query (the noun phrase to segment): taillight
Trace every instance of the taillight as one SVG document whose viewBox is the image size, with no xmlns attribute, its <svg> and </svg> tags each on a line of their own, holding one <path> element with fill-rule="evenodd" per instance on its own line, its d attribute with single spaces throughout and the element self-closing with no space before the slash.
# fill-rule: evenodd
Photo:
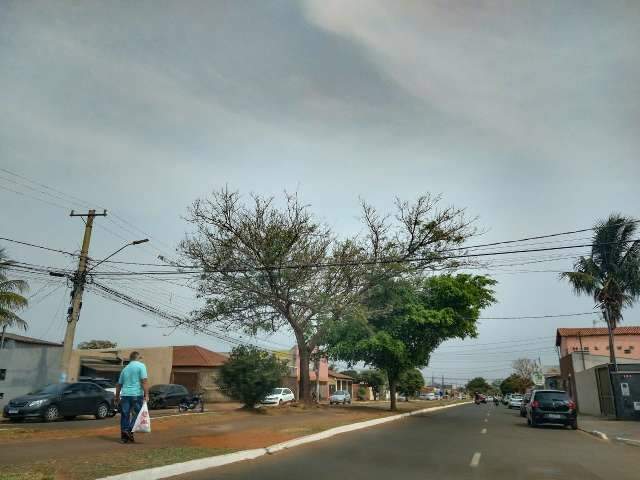
<svg viewBox="0 0 640 480">
<path fill-rule="evenodd" d="M 576 409 L 576 405 L 574 401 L 569 401 L 568 405 L 570 410 L 574 410 Z"/>
<path fill-rule="evenodd" d="M 531 407 L 534 408 L 539 408 L 540 406 L 540 405 L 539 401 L 535 400 L 531 402 Z"/>
</svg>

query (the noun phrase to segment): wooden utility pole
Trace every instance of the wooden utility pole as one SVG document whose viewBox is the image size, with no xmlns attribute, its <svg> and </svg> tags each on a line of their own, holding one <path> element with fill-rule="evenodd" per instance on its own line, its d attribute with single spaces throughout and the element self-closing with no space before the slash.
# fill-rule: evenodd
<svg viewBox="0 0 640 480">
<path fill-rule="evenodd" d="M 78 214 L 72 211 L 70 217 L 86 217 L 83 241 L 77 270 L 73 278 L 73 289 L 71 293 L 71 305 L 68 310 L 67 323 L 64 340 L 61 364 L 61 381 L 70 381 L 74 375 L 70 370 L 70 361 L 73 348 L 76 326 L 79 319 L 82 302 L 82 298 L 86 281 L 87 261 L 94 217 L 107 215 L 106 209 L 103 213 L 96 213 L 95 210 L 90 210 L 85 214 Z"/>
</svg>

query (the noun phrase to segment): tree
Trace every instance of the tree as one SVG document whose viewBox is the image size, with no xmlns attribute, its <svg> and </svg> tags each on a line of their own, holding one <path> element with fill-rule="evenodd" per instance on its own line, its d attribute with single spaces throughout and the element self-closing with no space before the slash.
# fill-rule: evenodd
<svg viewBox="0 0 640 480">
<path fill-rule="evenodd" d="M 92 340 L 79 343 L 77 347 L 79 349 L 102 349 L 113 348 L 117 347 L 117 342 L 112 342 L 108 340 Z"/>
<path fill-rule="evenodd" d="M 254 346 L 241 345 L 233 348 L 228 360 L 220 369 L 220 374 L 216 381 L 222 392 L 232 398 L 243 402 L 246 408 L 252 408 L 257 404 L 270 392 L 281 384 L 281 380 L 287 373 L 287 362 L 279 359 L 273 354 Z"/>
<path fill-rule="evenodd" d="M 411 369 L 401 373 L 398 384 L 398 390 L 405 396 L 407 402 L 410 396 L 414 396 L 425 384 L 424 378 L 420 370 L 416 369 Z"/>
<path fill-rule="evenodd" d="M 391 394 L 391 411 L 396 409 L 396 390 L 401 374 L 409 369 L 425 367 L 428 363 L 431 352 L 445 340 L 452 338 L 464 338 L 477 335 L 476 322 L 481 310 L 495 301 L 491 288 L 496 282 L 485 277 L 462 274 L 454 276 L 450 275 L 435 276 L 416 282 L 408 280 L 388 280 L 371 289 L 361 308 L 348 321 L 338 322 L 329 331 L 326 341 L 328 353 L 334 358 L 352 363 L 363 362 L 385 372 Z"/>
<path fill-rule="evenodd" d="M 471 393 L 475 393 L 476 392 L 480 393 L 484 393 L 488 391 L 491 387 L 483 377 L 476 377 L 468 382 L 466 386 L 466 390 Z"/>
<path fill-rule="evenodd" d="M 574 266 L 574 271 L 561 273 L 560 278 L 568 280 L 577 295 L 591 295 L 597 306 L 602 312 L 609 331 L 609 346 L 610 362 L 617 370 L 613 338 L 614 330 L 623 317 L 623 309 L 632 307 L 640 296 L 640 241 L 637 237 L 638 220 L 612 213 L 608 219 L 597 223 L 594 230 L 590 257 L 579 257 Z"/>
<path fill-rule="evenodd" d="M 538 365 L 534 360 L 524 358 L 520 358 L 515 360 L 512 364 L 512 368 L 519 377 L 524 381 L 531 381 L 533 373 L 539 370 Z"/>
<path fill-rule="evenodd" d="M 378 400 L 386 384 L 386 378 L 384 372 L 377 370 L 365 370 L 359 373 L 360 381 L 365 383 L 367 386 L 371 387 L 374 396 L 374 400 Z"/>
<path fill-rule="evenodd" d="M 353 378 L 354 382 L 358 383 L 361 381 L 361 377 L 360 373 L 355 370 L 345 370 L 341 372 L 339 372 L 352 378 Z"/>
<path fill-rule="evenodd" d="M 500 385 L 500 391 L 505 395 L 509 393 L 524 393 L 526 389 L 533 385 L 532 379 L 524 379 L 518 374 L 514 373 L 502 381 Z"/>
<path fill-rule="evenodd" d="M 29 328 L 27 322 L 16 314 L 16 311 L 22 310 L 28 306 L 28 300 L 21 294 L 28 290 L 28 285 L 26 281 L 20 280 L 12 280 L 7 277 L 7 271 L 13 263 L 6 256 L 4 249 L 0 249 L 0 325 L 1 329 L 0 340 L 0 349 L 4 348 L 4 341 L 7 328 L 18 328 L 26 331 Z"/>
<path fill-rule="evenodd" d="M 364 293 L 381 279 L 406 271 L 415 271 L 460 265 L 460 260 L 450 259 L 446 253 L 449 249 L 460 246 L 474 231 L 462 210 L 451 207 L 438 209 L 439 197 L 421 196 L 412 204 L 396 201 L 396 216 L 379 215 L 372 206 L 362 203 L 366 233 L 363 237 L 340 239 L 326 226 L 318 222 L 296 195 L 286 195 L 281 209 L 276 206 L 275 199 L 255 195 L 245 204 L 238 193 L 225 189 L 213 192 L 210 197 L 194 201 L 187 219 L 195 229 L 181 244 L 182 253 L 203 272 L 198 281 L 199 296 L 205 299 L 205 305 L 196 315 L 177 324 L 206 332 L 213 326 L 238 329 L 254 335 L 261 331 L 272 332 L 288 328 L 295 337 L 300 359 L 300 397 L 310 404 L 309 359 L 320 346 L 328 324 L 344 317 L 348 311 L 360 302 Z"/>
</svg>

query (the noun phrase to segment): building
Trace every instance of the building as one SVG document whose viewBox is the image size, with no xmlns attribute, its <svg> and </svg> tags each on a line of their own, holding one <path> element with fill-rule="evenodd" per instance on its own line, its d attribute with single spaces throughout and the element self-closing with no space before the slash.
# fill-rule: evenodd
<svg viewBox="0 0 640 480">
<path fill-rule="evenodd" d="M 350 393 L 353 399 L 357 399 L 357 391 L 359 387 L 359 383 L 354 385 L 354 379 L 349 376 L 332 370 L 328 370 L 328 377 L 329 395 L 333 394 L 336 390 L 342 390 L 346 391 Z"/>
<path fill-rule="evenodd" d="M 309 361 L 309 373 L 312 392 L 317 389 L 319 394 L 319 400 L 324 400 L 328 399 L 329 393 L 329 370 L 328 359 L 322 356 L 317 363 L 313 361 Z M 293 389 L 296 398 L 299 398 L 300 362 L 298 347 L 294 346 L 289 351 L 289 355 L 288 359 L 291 366 L 289 374 L 291 378 L 283 379 L 283 386 Z"/>
<path fill-rule="evenodd" d="M 218 388 L 216 382 L 220 367 L 226 362 L 227 358 L 225 354 L 214 352 L 197 345 L 182 346 L 98 349 L 92 350 L 74 350 L 71 358 L 70 371 L 75 372 L 68 381 L 74 381 L 81 376 L 107 378 L 117 382 L 120 371 L 128 362 L 129 354 L 133 351 L 139 351 L 147 368 L 149 385 L 167 384 L 172 383 L 183 385 L 189 390 L 203 392 L 205 401 L 226 401 L 230 400 Z"/>
<path fill-rule="evenodd" d="M 609 340 L 607 328 L 558 328 L 556 338 L 556 345 L 559 349 L 561 359 L 573 352 L 583 352 L 592 354 L 609 356 Z M 629 326 L 614 328 L 614 346 L 617 359 L 640 359 L 640 326 Z"/>
<path fill-rule="evenodd" d="M 10 333 L 5 333 L 4 348 L 0 350 L 0 407 L 4 406 L 10 399 L 27 393 L 45 385 L 59 381 L 63 345 L 61 344 Z"/>
</svg>

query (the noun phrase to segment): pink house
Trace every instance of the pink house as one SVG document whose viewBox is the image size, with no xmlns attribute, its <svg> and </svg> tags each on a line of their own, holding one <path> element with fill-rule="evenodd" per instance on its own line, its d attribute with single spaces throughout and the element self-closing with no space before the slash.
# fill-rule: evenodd
<svg viewBox="0 0 640 480">
<path fill-rule="evenodd" d="M 329 383 L 329 369 L 328 360 L 326 357 L 322 357 L 319 362 L 319 368 L 320 398 L 322 400 L 328 398 L 329 392 L 328 381 Z M 295 363 L 295 371 L 296 381 L 299 382 L 300 378 L 300 359 L 297 346 L 296 346 L 291 349 L 291 353 Z M 312 391 L 315 387 L 317 374 L 316 371 L 316 366 L 312 360 L 309 364 L 309 374 L 312 385 Z"/>
<path fill-rule="evenodd" d="M 607 328 L 558 328 L 556 338 L 556 345 L 560 350 L 560 358 L 564 357 L 574 352 L 587 352 L 593 355 L 598 355 L 609 356 L 609 347 L 608 332 Z M 640 359 L 640 326 L 625 326 L 614 329 L 614 347 L 617 358 Z"/>
</svg>

